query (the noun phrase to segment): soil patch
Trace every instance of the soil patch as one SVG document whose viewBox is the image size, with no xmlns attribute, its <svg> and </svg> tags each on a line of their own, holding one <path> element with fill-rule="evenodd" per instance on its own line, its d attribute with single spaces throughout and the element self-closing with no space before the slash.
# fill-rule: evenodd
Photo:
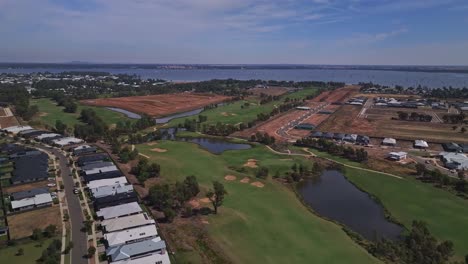
<svg viewBox="0 0 468 264">
<path fill-rule="evenodd" d="M 243 165 L 244 167 L 257 168 L 258 166 L 258 161 L 254 159 L 250 159 Z"/>
<path fill-rule="evenodd" d="M 259 188 L 263 188 L 264 186 L 264 184 L 260 182 L 256 181 L 258 182 L 255 182 L 251 183 L 251 185 Z"/>
<path fill-rule="evenodd" d="M 145 144 L 149 146 L 157 145 L 159 143 L 155 142 L 149 142 Z"/>
<path fill-rule="evenodd" d="M 167 149 L 158 148 L 154 148 L 152 149 L 151 150 L 151 151 L 161 153 L 167 152 Z"/>
<path fill-rule="evenodd" d="M 245 177 L 241 180 L 239 181 L 242 183 L 249 183 L 250 182 L 250 178 L 246 177 Z"/>
<path fill-rule="evenodd" d="M 230 175 L 226 175 L 224 178 L 225 180 L 230 181 L 234 181 L 238 178 L 236 176 Z"/>
</svg>

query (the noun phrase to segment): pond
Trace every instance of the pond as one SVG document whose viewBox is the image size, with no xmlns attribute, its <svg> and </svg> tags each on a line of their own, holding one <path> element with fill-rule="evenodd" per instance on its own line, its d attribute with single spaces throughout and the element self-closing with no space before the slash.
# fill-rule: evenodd
<svg viewBox="0 0 468 264">
<path fill-rule="evenodd" d="M 220 154 L 225 151 L 230 150 L 242 150 L 251 148 L 251 144 L 233 143 L 221 138 L 215 138 L 193 137 L 176 137 L 177 131 L 175 128 L 170 128 L 168 129 L 160 129 L 163 134 L 163 139 L 168 140 L 172 140 L 188 142 L 196 143 L 202 148 L 214 154 Z M 178 129 L 179 131 L 183 131 L 185 129 Z"/>
<path fill-rule="evenodd" d="M 107 109 L 124 114 L 129 118 L 134 119 L 141 119 L 141 117 L 140 115 L 129 111 L 124 109 L 111 107 L 106 107 Z"/>
<path fill-rule="evenodd" d="M 346 179 L 346 178 L 341 172 L 334 170 L 325 170 L 320 177 L 307 180 L 299 186 L 299 192 L 302 196 L 305 202 L 316 212 L 320 215 L 332 220 L 339 222 L 369 240 L 375 241 L 382 238 L 393 240 L 397 240 L 404 229 L 400 226 L 391 222 L 385 218 L 384 209 L 368 194 L 360 190 Z"/>
</svg>

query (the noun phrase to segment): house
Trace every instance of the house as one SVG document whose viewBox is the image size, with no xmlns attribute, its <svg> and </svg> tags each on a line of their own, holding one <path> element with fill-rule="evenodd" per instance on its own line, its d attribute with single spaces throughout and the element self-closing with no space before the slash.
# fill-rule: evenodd
<svg viewBox="0 0 468 264">
<path fill-rule="evenodd" d="M 140 206 L 137 202 L 133 202 L 131 203 L 125 204 L 104 208 L 103 208 L 96 212 L 96 215 L 101 218 L 105 220 L 135 214 L 143 212 Z"/>
<path fill-rule="evenodd" d="M 10 155 L 9 156 L 10 159 L 16 159 L 21 157 L 30 156 L 38 155 L 42 153 L 41 151 L 37 150 L 24 150 L 26 151 L 22 151 L 14 153 Z"/>
<path fill-rule="evenodd" d="M 327 139 L 331 139 L 329 140 L 333 139 L 334 135 L 334 133 L 328 132 L 327 132 L 323 134 L 323 138 Z"/>
<path fill-rule="evenodd" d="M 97 152 L 97 148 L 92 146 L 86 145 L 81 145 L 83 146 L 79 146 L 73 149 L 73 155 L 77 156 L 78 155 L 93 153 Z"/>
<path fill-rule="evenodd" d="M 113 262 L 110 262 L 110 264 L 170 264 L 170 260 L 167 252 L 165 250 L 158 253 L 157 253 L 149 255 L 145 255 L 141 257 L 130 258 L 125 260 Z"/>
<path fill-rule="evenodd" d="M 338 141 L 342 141 L 344 139 L 345 135 L 346 134 L 340 133 L 335 133 L 333 137 L 333 139 L 334 139 Z"/>
<path fill-rule="evenodd" d="M 68 145 L 82 143 L 83 141 L 84 140 L 73 137 L 65 137 L 60 139 L 54 140 L 52 142 L 53 144 L 59 147 L 63 147 Z"/>
<path fill-rule="evenodd" d="M 81 167 L 81 170 L 84 171 L 91 171 L 96 169 L 103 168 L 107 167 L 114 166 L 114 163 L 112 162 L 108 162 L 101 161 L 97 162 L 85 165 Z"/>
<path fill-rule="evenodd" d="M 44 139 L 54 137 L 61 136 L 60 134 L 52 133 L 45 133 L 41 134 L 35 137 L 36 140 L 41 141 Z"/>
<path fill-rule="evenodd" d="M 382 145 L 389 146 L 396 146 L 396 139 L 392 138 L 384 138 L 382 142 Z"/>
<path fill-rule="evenodd" d="M 37 195 L 42 194 L 49 193 L 48 188 L 36 188 L 31 190 L 15 192 L 10 194 L 10 200 L 21 200 L 27 198 L 35 197 Z"/>
<path fill-rule="evenodd" d="M 298 110 L 309 110 L 312 108 L 304 106 L 303 106 L 299 106 L 295 108 Z"/>
<path fill-rule="evenodd" d="M 56 135 L 58 136 L 47 137 L 41 140 L 41 142 L 46 143 L 44 144 L 49 144 L 49 145 L 53 144 L 53 141 L 58 140 L 64 138 L 64 136 L 60 135 Z"/>
<path fill-rule="evenodd" d="M 118 231 L 147 225 L 153 225 L 155 224 L 155 220 L 151 219 L 146 213 L 142 213 L 140 214 L 139 214 L 127 216 L 102 221 L 101 224 L 105 233 Z"/>
<path fill-rule="evenodd" d="M 307 123 L 304 123 L 300 124 L 296 126 L 295 125 L 295 129 L 307 130 L 311 130 L 315 129 L 315 125 Z"/>
<path fill-rule="evenodd" d="M 138 198 L 137 194 L 133 191 L 132 187 L 132 191 L 126 192 L 116 193 L 112 195 L 108 196 L 104 196 L 99 198 L 95 198 L 93 203 L 95 210 L 100 210 L 100 209 L 112 206 L 117 206 L 122 204 L 126 204 L 134 202 L 138 202 Z"/>
<path fill-rule="evenodd" d="M 467 153 L 468 153 L 468 144 L 460 144 L 461 149 L 462 147 L 462 152 Z"/>
<path fill-rule="evenodd" d="M 114 165 L 108 165 L 104 167 L 102 167 L 94 168 L 86 170 L 82 170 L 85 176 L 86 175 L 98 174 L 103 173 L 115 171 L 118 171 L 118 168 Z M 93 164 L 88 164 L 91 165 Z M 111 164 L 113 164 L 112 162 Z"/>
<path fill-rule="evenodd" d="M 358 135 L 356 134 L 345 134 L 344 138 L 342 139 L 347 142 L 354 143 L 356 142 L 357 138 Z"/>
<path fill-rule="evenodd" d="M 22 131 L 24 131 L 34 129 L 30 126 L 13 126 L 5 128 L 2 130 L 8 133 L 16 134 Z"/>
<path fill-rule="evenodd" d="M 88 183 L 92 181 L 101 180 L 105 179 L 118 178 L 123 176 L 121 172 L 118 170 L 114 170 L 116 171 L 113 171 L 98 173 L 87 175 L 83 175 L 82 177 L 85 182 Z"/>
<path fill-rule="evenodd" d="M 438 155 L 440 155 L 442 161 L 444 162 L 444 166 L 448 168 L 449 169 L 464 170 L 468 170 L 468 157 L 464 154 L 460 153 L 446 152 L 442 152 Z"/>
<path fill-rule="evenodd" d="M 84 156 L 80 156 L 77 160 L 78 165 L 81 167 L 88 164 L 98 162 L 100 162 L 104 160 L 110 160 L 110 157 L 105 153 L 100 153 L 96 154 L 88 155 Z"/>
<path fill-rule="evenodd" d="M 323 137 L 323 133 L 319 131 L 315 131 L 317 132 L 313 132 L 311 135 L 311 137 L 316 138 L 321 138 Z"/>
<path fill-rule="evenodd" d="M 19 133 L 22 137 L 29 138 L 33 138 L 39 135 L 43 134 L 48 131 L 38 130 L 34 130 L 34 129 L 32 130 L 24 131 Z"/>
<path fill-rule="evenodd" d="M 405 152 L 391 152 L 388 154 L 388 158 L 395 161 L 405 160 L 407 157 L 407 153 Z"/>
<path fill-rule="evenodd" d="M 128 182 L 126 179 L 126 177 L 117 177 L 119 178 L 114 178 L 106 179 L 91 181 L 87 184 L 87 186 L 89 189 L 93 189 L 101 187 L 106 186 L 121 184 L 127 184 Z"/>
<path fill-rule="evenodd" d="M 46 194 L 40 194 L 33 196 L 35 197 L 26 198 L 24 199 L 11 201 L 11 205 L 12 211 L 21 211 L 42 207 L 51 206 L 53 202 L 51 195 L 48 193 L 44 193 Z"/>
<path fill-rule="evenodd" d="M 415 140 L 414 144 L 414 148 L 418 148 L 423 149 L 430 147 L 429 146 L 427 142 L 423 140 Z"/>
<path fill-rule="evenodd" d="M 148 226 L 143 226 L 114 232 L 105 234 L 104 238 L 107 242 L 107 247 L 119 246 L 117 245 L 127 244 L 157 237 L 158 233 L 155 225 L 146 225 Z"/>
<path fill-rule="evenodd" d="M 463 148 L 459 145 L 455 143 L 451 142 L 453 143 L 446 143 L 442 144 L 444 151 L 449 152 L 463 152 Z"/>
<path fill-rule="evenodd" d="M 106 254 L 111 263 L 114 262 L 131 259 L 148 255 L 151 253 L 154 254 L 166 254 L 166 245 L 164 241 L 160 239 L 160 236 L 155 238 L 134 243 L 111 247 L 107 248 Z"/>
<path fill-rule="evenodd" d="M 356 139 L 356 143 L 362 145 L 369 145 L 370 142 L 370 138 L 368 136 L 358 135 Z"/>
<path fill-rule="evenodd" d="M 91 194 L 93 198 L 97 199 L 102 197 L 111 196 L 115 195 L 116 194 L 132 192 L 134 191 L 133 186 L 130 184 L 118 184 L 114 185 L 111 185 L 90 189 Z"/>
<path fill-rule="evenodd" d="M 40 153 L 42 154 L 29 156 L 21 157 L 15 160 L 14 164 L 14 168 L 11 179 L 12 184 L 18 184 L 45 180 L 49 177 L 48 170 L 48 157 L 45 153 Z"/>
</svg>

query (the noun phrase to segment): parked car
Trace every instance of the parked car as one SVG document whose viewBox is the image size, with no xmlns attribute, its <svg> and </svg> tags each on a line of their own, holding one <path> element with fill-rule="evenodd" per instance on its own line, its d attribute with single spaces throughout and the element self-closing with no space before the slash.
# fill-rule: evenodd
<svg viewBox="0 0 468 264">
<path fill-rule="evenodd" d="M 76 188 L 74 188 L 73 191 L 74 194 L 78 194 L 79 192 L 80 191 Z"/>
<path fill-rule="evenodd" d="M 50 183 L 46 185 L 49 187 L 54 187 L 57 185 L 54 183 Z"/>
</svg>

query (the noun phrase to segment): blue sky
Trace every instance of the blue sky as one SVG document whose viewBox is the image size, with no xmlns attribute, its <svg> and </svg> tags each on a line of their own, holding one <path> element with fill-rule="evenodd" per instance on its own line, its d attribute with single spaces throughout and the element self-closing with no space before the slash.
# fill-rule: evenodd
<svg viewBox="0 0 468 264">
<path fill-rule="evenodd" d="M 169 63 L 272 64 L 279 63 L 302 64 L 385 64 L 418 65 L 468 65 L 468 1 L 463 0 L 211 0 L 0 0 L 0 62 L 65 62 L 72 61 L 138 63 Z"/>
</svg>

